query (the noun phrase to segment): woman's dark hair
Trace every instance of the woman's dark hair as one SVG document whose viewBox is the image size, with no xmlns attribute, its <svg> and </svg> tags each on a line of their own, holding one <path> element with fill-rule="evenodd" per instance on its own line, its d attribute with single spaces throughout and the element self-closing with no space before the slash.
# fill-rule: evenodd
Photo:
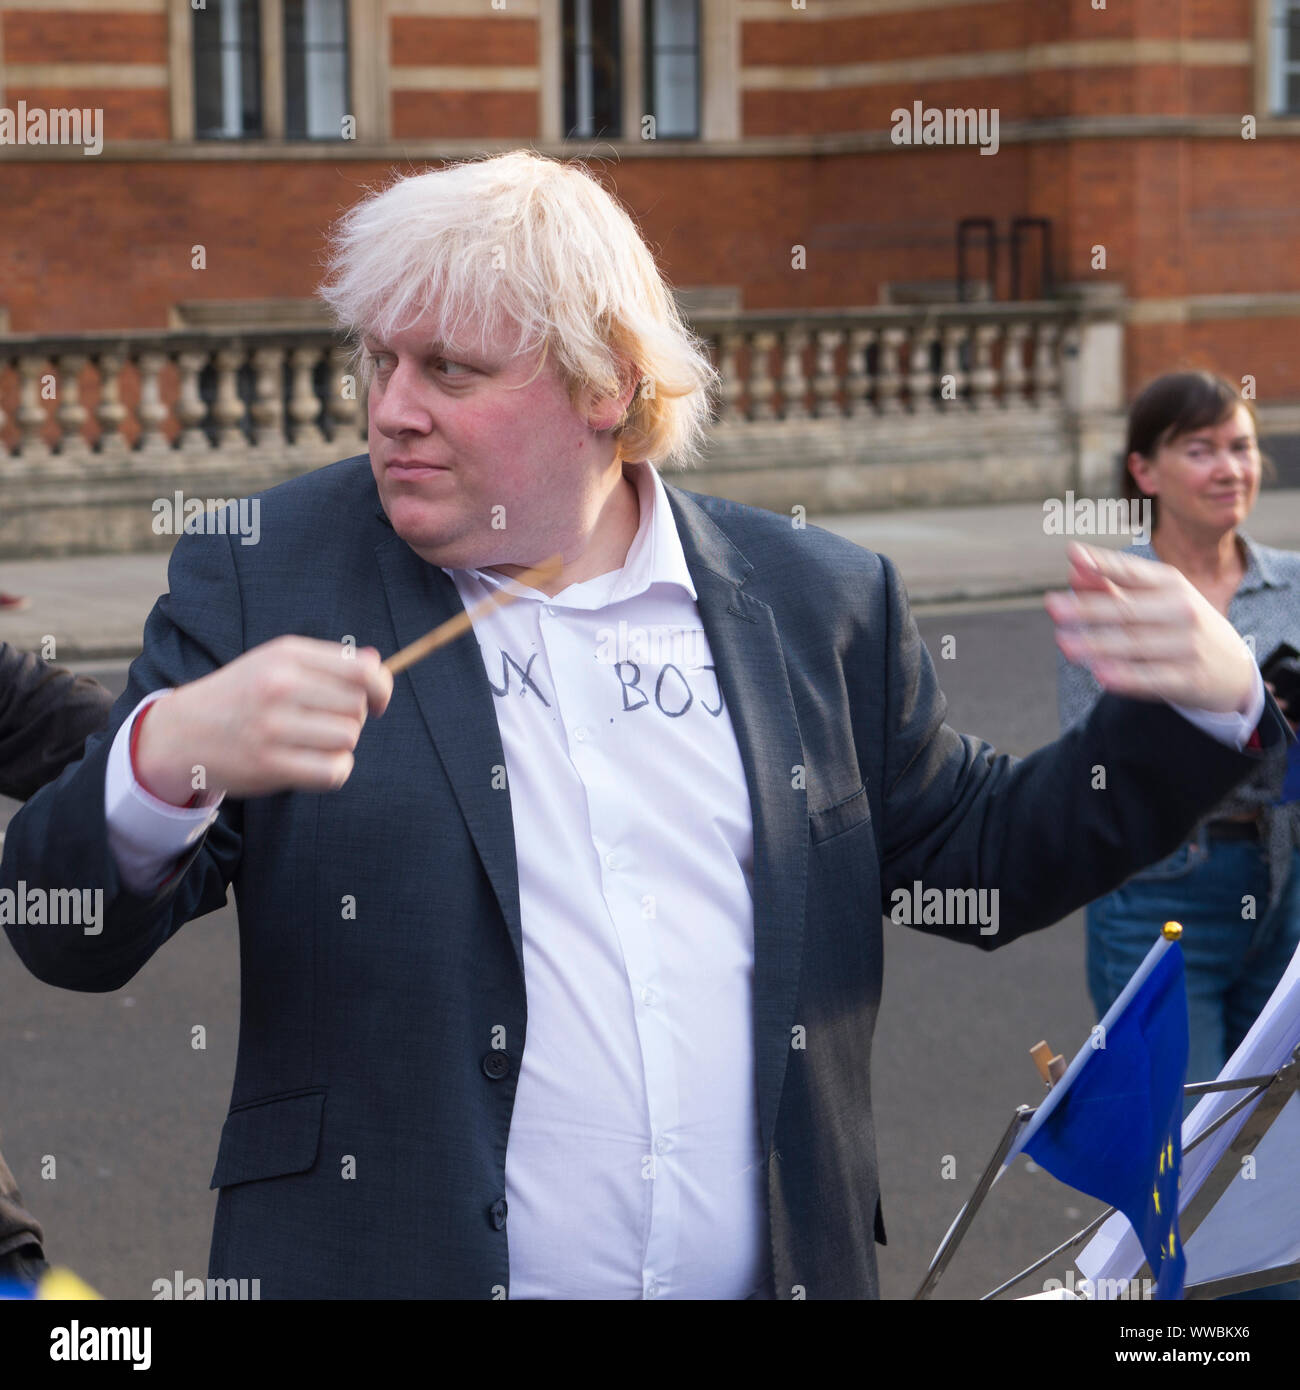
<svg viewBox="0 0 1300 1390">
<path fill-rule="evenodd" d="M 1147 385 L 1134 401 L 1129 411 L 1127 439 L 1122 465 L 1121 492 L 1126 500 L 1148 500 L 1151 504 L 1152 531 L 1158 524 L 1158 499 L 1142 492 L 1130 469 L 1128 460 L 1134 452 L 1152 460 L 1160 448 L 1183 436 L 1205 428 L 1222 424 L 1231 418 L 1239 407 L 1244 406 L 1258 429 L 1258 422 L 1252 402 L 1243 398 L 1231 383 L 1209 371 L 1191 370 L 1163 375 Z M 1262 475 L 1272 478 L 1275 472 L 1269 459 L 1261 453 Z"/>
</svg>

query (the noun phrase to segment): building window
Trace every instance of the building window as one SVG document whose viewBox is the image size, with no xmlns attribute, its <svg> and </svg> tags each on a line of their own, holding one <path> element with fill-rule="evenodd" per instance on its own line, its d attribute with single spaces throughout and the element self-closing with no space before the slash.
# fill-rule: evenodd
<svg viewBox="0 0 1300 1390">
<path fill-rule="evenodd" d="M 644 11 L 645 96 L 647 113 L 654 117 L 656 138 L 698 138 L 700 134 L 700 0 L 645 0 Z"/>
<path fill-rule="evenodd" d="M 342 139 L 342 121 L 348 110 L 347 0 L 283 0 L 286 122 L 286 136 L 292 139 Z"/>
<path fill-rule="evenodd" d="M 1300 0 L 1273 0 L 1270 52 L 1272 57 L 1270 101 L 1271 111 L 1286 114 L 1300 114 Z"/>
<path fill-rule="evenodd" d="M 195 107 L 195 135 L 200 138 L 234 139 L 260 136 L 263 130 L 261 90 L 259 0 L 210 0 L 204 9 L 194 10 L 193 48 Z"/>
<path fill-rule="evenodd" d="M 565 134 L 571 138 L 619 138 L 622 133 L 622 66 L 620 53 L 619 6 L 615 0 L 563 0 L 563 77 Z"/>
<path fill-rule="evenodd" d="M 349 112 L 350 53 L 348 0 L 205 0 L 204 7 L 193 11 L 194 134 L 198 139 L 344 139 L 343 119 Z"/>
</svg>

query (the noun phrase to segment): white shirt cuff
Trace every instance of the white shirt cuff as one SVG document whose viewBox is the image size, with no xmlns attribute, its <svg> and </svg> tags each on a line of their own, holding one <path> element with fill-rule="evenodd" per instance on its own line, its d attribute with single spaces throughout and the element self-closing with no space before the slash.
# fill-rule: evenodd
<svg viewBox="0 0 1300 1390">
<path fill-rule="evenodd" d="M 131 731 L 137 718 L 148 705 L 172 692 L 163 689 L 145 696 L 121 726 L 110 750 L 106 771 L 105 804 L 108 844 L 124 883 L 134 894 L 151 894 L 165 880 L 176 860 L 204 835 L 217 816 L 222 796 L 206 795 L 207 804 L 191 808 L 179 807 L 161 800 L 143 788 L 134 776 L 130 756 Z"/>
<path fill-rule="evenodd" d="M 1248 712 L 1243 714 L 1234 711 L 1224 712 L 1212 712 L 1171 703 L 1171 707 L 1208 735 L 1220 742 L 1242 750 L 1259 724 L 1265 705 L 1265 693 L 1262 675 L 1256 667 L 1254 690 Z"/>
</svg>

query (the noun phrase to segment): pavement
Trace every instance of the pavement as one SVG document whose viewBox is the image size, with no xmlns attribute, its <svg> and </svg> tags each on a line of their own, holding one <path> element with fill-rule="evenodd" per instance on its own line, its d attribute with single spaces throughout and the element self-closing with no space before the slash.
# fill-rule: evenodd
<svg viewBox="0 0 1300 1390">
<path fill-rule="evenodd" d="M 937 508 L 915 508 L 809 517 L 810 521 L 889 557 L 899 568 L 915 607 L 924 612 L 945 605 L 1033 598 L 1064 583 L 1067 536 L 1045 534 L 1042 502 Z M 0 561 L 0 591 L 29 596 L 31 606 L 18 613 L 0 613 L 0 641 L 39 651 L 48 636 L 55 639 L 54 659 L 63 662 L 132 658 L 140 652 L 143 624 L 158 596 L 166 591 L 167 553 L 160 553 Z M 1263 492 L 1245 530 L 1263 544 L 1300 549 L 1300 488 L 1276 488 Z M 1103 545 L 1124 546 L 1130 537 L 1079 537 Z"/>
</svg>

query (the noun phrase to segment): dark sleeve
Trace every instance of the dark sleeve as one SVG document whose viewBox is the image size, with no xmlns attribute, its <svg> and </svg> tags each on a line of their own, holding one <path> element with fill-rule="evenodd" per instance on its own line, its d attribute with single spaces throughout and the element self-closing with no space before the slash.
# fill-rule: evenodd
<svg viewBox="0 0 1300 1390">
<path fill-rule="evenodd" d="M 957 733 L 945 723 L 946 704 L 895 567 L 884 559 L 888 600 L 887 669 L 883 737 L 882 907 L 887 916 L 895 889 L 997 889 L 997 931 L 983 935 L 978 925 L 926 924 L 921 929 L 991 949 L 1027 932 L 1047 926 L 1119 885 L 1133 872 L 1170 854 L 1230 789 L 1257 771 L 1261 754 L 1233 750 L 1202 732 L 1167 705 L 1103 694 L 1086 718 L 1053 742 L 1021 760 L 997 752 L 987 742 Z M 1268 692 L 1259 732 L 1266 751 L 1294 736 Z"/>
<path fill-rule="evenodd" d="M 103 891 L 99 932 L 88 935 L 79 924 L 43 925 L 5 921 L 5 930 L 20 960 L 39 980 L 63 987 L 94 992 L 116 990 L 132 978 L 160 945 L 189 920 L 221 908 L 240 857 L 243 803 L 226 799 L 212 825 L 158 891 L 136 895 L 122 881 L 106 835 L 105 788 L 108 756 L 117 730 L 147 693 L 192 682 L 232 660 L 242 652 L 242 613 L 237 575 L 227 536 L 182 533 L 169 563 L 169 593 L 159 599 L 146 622 L 142 655 L 131 665 L 127 688 L 112 709 L 107 729 L 88 740 L 83 758 L 35 794 L 9 822 L 0 859 L 0 890 L 16 891 L 19 879 L 29 889 Z"/>
<path fill-rule="evenodd" d="M 0 642 L 0 794 L 24 801 L 81 755 L 86 738 L 104 728 L 113 702 L 109 692 L 93 679 L 75 674 Z"/>
<path fill-rule="evenodd" d="M 43 1247 L 44 1233 L 38 1221 L 22 1204 L 22 1199 L 15 1180 L 1 1153 L 0 1156 L 0 1258 L 28 1246 Z"/>
</svg>

